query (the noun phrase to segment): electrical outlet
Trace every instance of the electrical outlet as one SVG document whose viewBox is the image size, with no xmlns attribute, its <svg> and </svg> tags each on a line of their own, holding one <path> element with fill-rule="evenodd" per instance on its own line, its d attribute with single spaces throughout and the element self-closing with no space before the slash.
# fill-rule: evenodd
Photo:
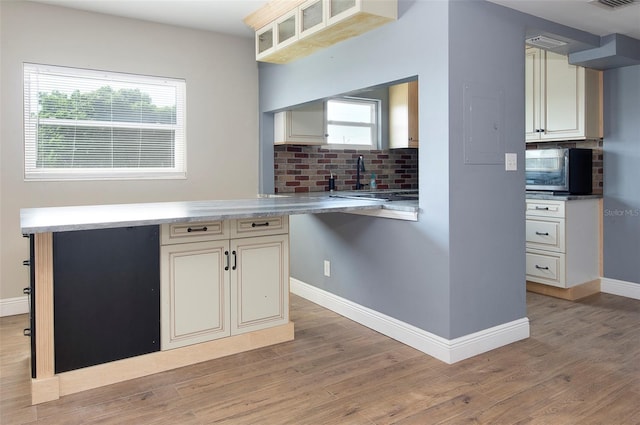
<svg viewBox="0 0 640 425">
<path fill-rule="evenodd" d="M 508 171 L 516 171 L 517 169 L 517 154 L 515 153 L 505 153 L 505 170 Z"/>
<path fill-rule="evenodd" d="M 326 260 L 324 260 L 324 276 L 329 277 L 330 277 L 330 261 Z"/>
</svg>

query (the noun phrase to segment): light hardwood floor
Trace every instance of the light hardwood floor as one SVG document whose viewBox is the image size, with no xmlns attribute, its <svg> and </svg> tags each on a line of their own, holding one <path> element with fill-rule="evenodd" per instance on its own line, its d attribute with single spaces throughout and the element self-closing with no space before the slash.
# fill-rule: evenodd
<svg viewBox="0 0 640 425">
<path fill-rule="evenodd" d="M 242 424 L 421 424 L 598 424 L 615 425 L 640 424 L 640 301 L 600 293 L 574 303 L 528 292 L 528 316 L 531 322 L 531 338 L 452 365 L 448 365 L 296 296 L 292 296 L 291 315 L 296 327 L 295 341 L 67 396 L 52 402 L 30 407 L 28 339 L 21 334 L 28 320 L 25 315 L 0 318 L 0 376 L 1 382 L 0 423 L 5 424 Z"/>
</svg>

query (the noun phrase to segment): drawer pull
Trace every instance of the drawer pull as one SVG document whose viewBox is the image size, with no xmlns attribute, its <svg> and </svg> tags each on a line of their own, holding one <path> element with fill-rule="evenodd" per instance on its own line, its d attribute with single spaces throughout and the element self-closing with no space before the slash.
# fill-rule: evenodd
<svg viewBox="0 0 640 425">
<path fill-rule="evenodd" d="M 26 328 L 24 329 L 23 330 L 23 335 L 26 336 L 31 336 L 31 330 L 30 328 Z"/>
<path fill-rule="evenodd" d="M 234 264 L 232 268 L 232 270 L 236 270 L 237 266 L 237 255 L 235 250 L 231 252 L 233 253 L 232 254 L 234 258 Z"/>
<path fill-rule="evenodd" d="M 536 231 L 535 234 L 539 236 L 549 236 L 549 233 L 547 232 L 540 232 Z"/>
<path fill-rule="evenodd" d="M 549 267 L 544 267 L 537 265 L 535 265 L 535 268 L 541 270 L 549 270 Z"/>
<path fill-rule="evenodd" d="M 549 209 L 549 207 L 544 207 L 536 206 L 535 209 L 538 210 L 548 211 Z"/>
<path fill-rule="evenodd" d="M 261 223 L 257 223 L 253 222 L 252 224 L 252 227 L 265 227 L 269 226 L 269 221 Z"/>
<path fill-rule="evenodd" d="M 203 228 L 195 228 L 189 227 L 187 230 L 187 232 L 191 233 L 192 232 L 205 232 L 209 229 L 205 226 L 201 227 Z"/>
<path fill-rule="evenodd" d="M 23 260 L 22 264 L 25 266 L 30 266 L 30 260 Z"/>
<path fill-rule="evenodd" d="M 225 251 L 226 261 L 226 263 L 224 269 L 226 271 L 230 270 L 229 269 L 229 251 Z"/>
<path fill-rule="evenodd" d="M 32 294 L 31 293 L 31 289 L 30 287 L 27 287 L 23 288 L 23 294 L 28 295 Z"/>
</svg>

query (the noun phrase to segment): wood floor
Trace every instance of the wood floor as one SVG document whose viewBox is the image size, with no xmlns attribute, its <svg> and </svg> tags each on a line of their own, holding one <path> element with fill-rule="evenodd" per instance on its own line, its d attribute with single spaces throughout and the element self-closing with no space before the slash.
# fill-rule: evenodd
<svg viewBox="0 0 640 425">
<path fill-rule="evenodd" d="M 598 424 L 615 425 L 640 424 L 640 301 L 600 293 L 575 303 L 528 292 L 528 316 L 531 322 L 531 338 L 452 365 L 443 363 L 296 296 L 292 296 L 291 315 L 296 327 L 296 337 L 294 341 L 72 395 L 36 406 L 30 406 L 28 338 L 21 336 L 27 320 L 26 315 L 0 318 L 0 373 L 1 385 L 0 424 L 211 424 L 393 424 Z"/>
</svg>

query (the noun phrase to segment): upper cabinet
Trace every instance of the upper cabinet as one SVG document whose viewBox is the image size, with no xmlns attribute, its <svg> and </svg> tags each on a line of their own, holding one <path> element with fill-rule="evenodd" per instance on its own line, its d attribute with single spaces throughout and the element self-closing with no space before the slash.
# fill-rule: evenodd
<svg viewBox="0 0 640 425">
<path fill-rule="evenodd" d="M 310 54 L 317 50 L 358 35 L 389 22 L 397 19 L 397 0 L 273 0 L 262 8 L 245 18 L 244 22 L 256 30 L 256 60 L 274 63 L 287 63 Z"/>
<path fill-rule="evenodd" d="M 278 145 L 285 144 L 312 145 L 323 144 L 326 142 L 325 125 L 325 107 L 324 102 L 314 102 L 289 110 L 275 113 L 274 118 L 274 144 Z"/>
<path fill-rule="evenodd" d="M 602 72 L 569 64 L 566 56 L 536 48 L 527 48 L 525 65 L 526 97 L 526 141 L 553 141 L 595 139 L 602 137 Z"/>
<path fill-rule="evenodd" d="M 418 123 L 418 80 L 400 84 L 389 87 L 389 146 L 391 149 L 398 148 L 418 148 L 419 144 Z"/>
</svg>

